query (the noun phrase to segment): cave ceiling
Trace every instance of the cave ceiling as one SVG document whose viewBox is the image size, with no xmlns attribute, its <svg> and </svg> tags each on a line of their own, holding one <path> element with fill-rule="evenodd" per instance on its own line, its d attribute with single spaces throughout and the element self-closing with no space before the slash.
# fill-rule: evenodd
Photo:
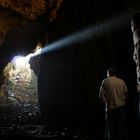
<svg viewBox="0 0 140 140">
<path fill-rule="evenodd" d="M 50 25 L 58 16 L 58 12 L 62 4 L 63 0 L 0 0 L 0 69 L 4 67 L 9 61 L 11 61 L 12 57 L 24 51 L 26 55 L 32 51 L 40 41 L 42 38 L 45 40 L 44 36 L 46 31 L 45 30 L 46 26 Z"/>
<path fill-rule="evenodd" d="M 16 29 L 17 27 L 21 27 L 25 24 L 30 23 L 37 23 L 43 21 L 44 19 L 46 23 L 50 23 L 56 18 L 57 12 L 63 0 L 0 0 L 0 45 L 2 44 L 8 31 L 9 31 L 12 29 Z"/>
</svg>

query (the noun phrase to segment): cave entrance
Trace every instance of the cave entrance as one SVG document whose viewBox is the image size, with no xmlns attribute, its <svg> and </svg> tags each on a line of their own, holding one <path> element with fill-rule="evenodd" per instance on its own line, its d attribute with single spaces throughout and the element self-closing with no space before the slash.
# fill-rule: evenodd
<svg viewBox="0 0 140 140">
<path fill-rule="evenodd" d="M 4 82 L 1 87 L 1 96 L 3 96 L 7 97 L 7 103 L 9 103 L 26 106 L 37 105 L 38 103 L 38 99 L 37 77 L 34 72 L 31 68 L 29 63 L 29 59 L 27 57 L 23 56 L 15 56 L 12 60 L 12 61 L 8 63 L 4 69 L 3 73 L 4 75 Z"/>
<path fill-rule="evenodd" d="M 2 122 L 9 122 L 9 119 L 11 123 L 15 122 L 24 123 L 28 120 L 32 118 L 36 118 L 34 117 L 40 114 L 40 113 L 38 105 L 38 76 L 33 68 L 34 65 L 35 68 L 35 65 L 36 64 L 29 60 L 31 60 L 31 56 L 35 55 L 35 53 L 32 53 L 26 56 L 15 56 L 5 67 L 3 71 L 3 82 L 1 86 L 0 93 L 0 110 L 1 114 L 0 119 Z"/>
</svg>

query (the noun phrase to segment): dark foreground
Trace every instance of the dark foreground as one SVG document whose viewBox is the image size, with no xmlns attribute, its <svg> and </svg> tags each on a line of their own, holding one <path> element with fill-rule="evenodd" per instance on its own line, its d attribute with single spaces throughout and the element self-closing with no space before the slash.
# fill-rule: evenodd
<svg viewBox="0 0 140 140">
<path fill-rule="evenodd" d="M 0 106 L 0 140 L 21 139 L 19 140 L 24 139 L 24 140 L 29 139 L 38 139 L 57 140 L 86 140 L 89 138 L 78 128 L 71 128 L 63 127 L 59 128 L 53 127 L 48 126 L 42 119 L 40 112 L 36 106 L 21 106 L 23 105 L 17 106 L 18 105 L 12 106 L 14 105 L 10 106 L 9 105 L 7 106 Z"/>
</svg>

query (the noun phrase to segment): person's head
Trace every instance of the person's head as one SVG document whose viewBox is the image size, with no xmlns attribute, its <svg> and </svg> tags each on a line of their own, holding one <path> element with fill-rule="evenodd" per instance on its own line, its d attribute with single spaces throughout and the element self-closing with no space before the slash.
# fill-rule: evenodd
<svg viewBox="0 0 140 140">
<path fill-rule="evenodd" d="M 132 16 L 131 21 L 131 28 L 132 32 L 137 31 L 135 30 L 140 30 L 140 12 L 137 12 Z"/>
<path fill-rule="evenodd" d="M 116 76 L 116 69 L 112 67 L 113 68 L 109 68 L 107 71 L 107 77 L 114 76 Z"/>
</svg>

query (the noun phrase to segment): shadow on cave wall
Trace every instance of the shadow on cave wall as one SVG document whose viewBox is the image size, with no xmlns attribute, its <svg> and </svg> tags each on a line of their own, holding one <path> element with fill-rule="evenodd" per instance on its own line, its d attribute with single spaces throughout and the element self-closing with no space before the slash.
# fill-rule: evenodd
<svg viewBox="0 0 140 140">
<path fill-rule="evenodd" d="M 53 127 L 63 127 L 67 126 L 74 127 L 79 127 L 83 128 L 91 134 L 97 138 L 103 138 L 104 134 L 104 105 L 100 101 L 98 97 L 99 88 L 102 79 L 106 77 L 106 69 L 111 66 L 114 65 L 118 67 L 120 76 L 125 80 L 128 85 L 130 97 L 130 100 L 128 106 L 128 131 L 131 131 L 131 125 L 130 121 L 134 122 L 135 125 L 137 121 L 137 106 L 135 106 L 136 101 L 138 97 L 135 88 L 136 81 L 135 76 L 135 66 L 132 59 L 133 47 L 132 38 L 130 29 L 129 18 L 123 26 L 113 30 L 104 35 L 102 35 L 92 38 L 92 39 L 78 44 L 72 45 L 68 48 L 65 48 L 44 54 L 41 56 L 40 65 L 41 68 L 39 78 L 39 95 L 40 106 L 45 120 L 44 122 Z M 89 11 L 84 12 L 81 8 L 76 14 L 74 11 L 76 11 L 77 7 L 73 8 L 73 16 L 71 21 L 68 16 L 64 16 L 64 15 L 57 20 L 50 26 L 48 35 L 50 43 L 60 38 L 58 36 L 64 37 L 76 30 L 80 30 L 84 26 L 88 26 L 91 22 L 95 23 L 101 20 L 103 15 L 104 18 L 110 14 L 105 15 L 99 12 L 96 8 L 95 13 L 100 14 L 99 17 L 100 18 L 92 16 L 87 19 Z M 121 12 L 125 9 L 125 1 L 121 6 L 120 12 L 118 8 L 120 6 L 118 1 L 116 8 L 111 10 L 115 14 Z M 136 133 L 134 129 L 132 135 Z M 108 8 L 107 4 L 105 8 Z M 72 13 L 67 13 L 71 15 Z M 81 38 L 78 40 L 82 40 Z"/>
</svg>

